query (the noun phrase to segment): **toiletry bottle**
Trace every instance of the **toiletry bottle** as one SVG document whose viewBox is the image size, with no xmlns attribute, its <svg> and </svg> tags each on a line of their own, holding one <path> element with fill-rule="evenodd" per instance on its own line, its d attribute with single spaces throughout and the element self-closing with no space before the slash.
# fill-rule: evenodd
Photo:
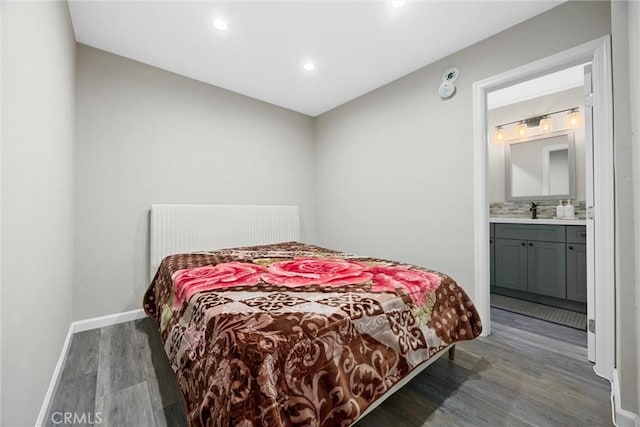
<svg viewBox="0 0 640 427">
<path fill-rule="evenodd" d="M 565 207 L 563 204 L 562 199 L 561 201 L 560 199 L 559 204 L 556 208 L 556 218 L 563 218 L 565 215 Z"/>
<path fill-rule="evenodd" d="M 564 217 L 569 219 L 573 219 L 574 217 L 574 209 L 573 205 L 571 205 L 570 199 L 567 199 L 567 203 L 564 210 Z"/>
</svg>

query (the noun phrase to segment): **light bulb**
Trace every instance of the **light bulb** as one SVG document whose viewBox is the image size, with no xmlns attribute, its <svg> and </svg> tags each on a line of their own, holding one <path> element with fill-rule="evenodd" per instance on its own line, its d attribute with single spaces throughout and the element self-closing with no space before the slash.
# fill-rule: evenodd
<svg viewBox="0 0 640 427">
<path fill-rule="evenodd" d="M 522 137 L 526 136 L 528 132 L 528 128 L 526 124 L 527 123 L 520 123 L 515 126 L 516 133 L 518 137 Z"/>
<path fill-rule="evenodd" d="M 399 8 L 403 7 L 406 3 L 406 1 L 400 0 L 393 0 L 395 1 L 391 1 L 391 6 L 394 8 Z"/>
<path fill-rule="evenodd" d="M 567 122 L 568 126 L 573 128 L 577 127 L 580 123 L 580 114 L 578 110 L 572 110 L 568 113 L 567 118 Z"/>
<path fill-rule="evenodd" d="M 553 127 L 553 122 L 551 118 L 549 117 L 545 117 L 540 120 L 539 125 L 540 131 L 544 132 L 548 132 L 552 131 Z"/>
<path fill-rule="evenodd" d="M 505 130 L 501 127 L 497 127 L 494 132 L 494 141 L 497 143 L 501 143 L 505 141 L 506 139 L 506 134 Z"/>
</svg>

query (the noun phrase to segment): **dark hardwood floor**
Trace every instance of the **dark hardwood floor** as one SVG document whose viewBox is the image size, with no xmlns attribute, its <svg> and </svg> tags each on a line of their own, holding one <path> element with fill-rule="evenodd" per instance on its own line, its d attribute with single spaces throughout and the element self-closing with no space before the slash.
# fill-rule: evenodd
<svg viewBox="0 0 640 427">
<path fill-rule="evenodd" d="M 608 382 L 596 376 L 587 360 L 585 332 L 492 308 L 492 336 L 458 344 L 454 362 L 442 357 L 356 425 L 360 427 L 379 426 L 587 426 L 611 426 L 610 387 Z M 149 318 L 79 333 L 74 336 L 66 363 L 45 426 L 55 426 L 60 413 L 99 414 L 102 426 L 186 426 L 178 389 L 153 323 Z"/>
<path fill-rule="evenodd" d="M 387 400 L 358 425 L 362 427 L 377 426 L 533 426 L 611 426 L 610 383 L 596 375 L 587 359 L 586 332 L 492 308 L 492 336 L 457 344 L 456 360 L 452 362 L 442 357 L 405 387 Z"/>
</svg>

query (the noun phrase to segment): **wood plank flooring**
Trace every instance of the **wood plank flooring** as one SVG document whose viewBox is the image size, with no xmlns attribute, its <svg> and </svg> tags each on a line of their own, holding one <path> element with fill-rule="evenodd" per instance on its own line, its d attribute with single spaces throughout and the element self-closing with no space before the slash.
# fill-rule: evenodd
<svg viewBox="0 0 640 427">
<path fill-rule="evenodd" d="M 93 424 L 89 422 L 59 424 L 65 413 L 92 414 L 91 419 L 97 421 L 98 415 L 101 421 L 94 424 L 102 426 L 127 426 L 135 427 L 158 426 L 187 426 L 179 391 L 154 322 L 148 318 L 74 334 L 64 369 L 45 423 L 46 427 L 65 425 L 84 426 Z"/>
<path fill-rule="evenodd" d="M 587 360 L 585 332 L 492 308 L 492 336 L 457 345 L 456 359 L 452 362 L 443 356 L 359 423 L 358 427 L 381 426 L 407 427 L 424 426 L 611 426 L 610 387 L 608 382 L 596 376 Z M 79 333 L 74 335 L 62 375 L 45 425 L 92 425 L 92 421 L 68 424 L 55 424 L 65 412 L 93 414 L 100 412 L 100 426 L 186 426 L 178 389 L 153 322 L 149 318 Z"/>
</svg>

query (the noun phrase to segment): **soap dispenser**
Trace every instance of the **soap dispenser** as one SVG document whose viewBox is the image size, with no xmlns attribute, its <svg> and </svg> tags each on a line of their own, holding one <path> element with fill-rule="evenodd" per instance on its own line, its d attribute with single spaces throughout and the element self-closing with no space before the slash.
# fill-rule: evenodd
<svg viewBox="0 0 640 427">
<path fill-rule="evenodd" d="M 562 200 L 559 200 L 559 204 L 556 208 L 556 218 L 563 218 L 565 215 L 565 207 Z"/>
<path fill-rule="evenodd" d="M 564 217 L 569 219 L 573 219 L 575 216 L 574 211 L 574 207 L 571 203 L 570 199 L 567 199 L 567 203 L 565 207 L 564 208 Z"/>
</svg>

